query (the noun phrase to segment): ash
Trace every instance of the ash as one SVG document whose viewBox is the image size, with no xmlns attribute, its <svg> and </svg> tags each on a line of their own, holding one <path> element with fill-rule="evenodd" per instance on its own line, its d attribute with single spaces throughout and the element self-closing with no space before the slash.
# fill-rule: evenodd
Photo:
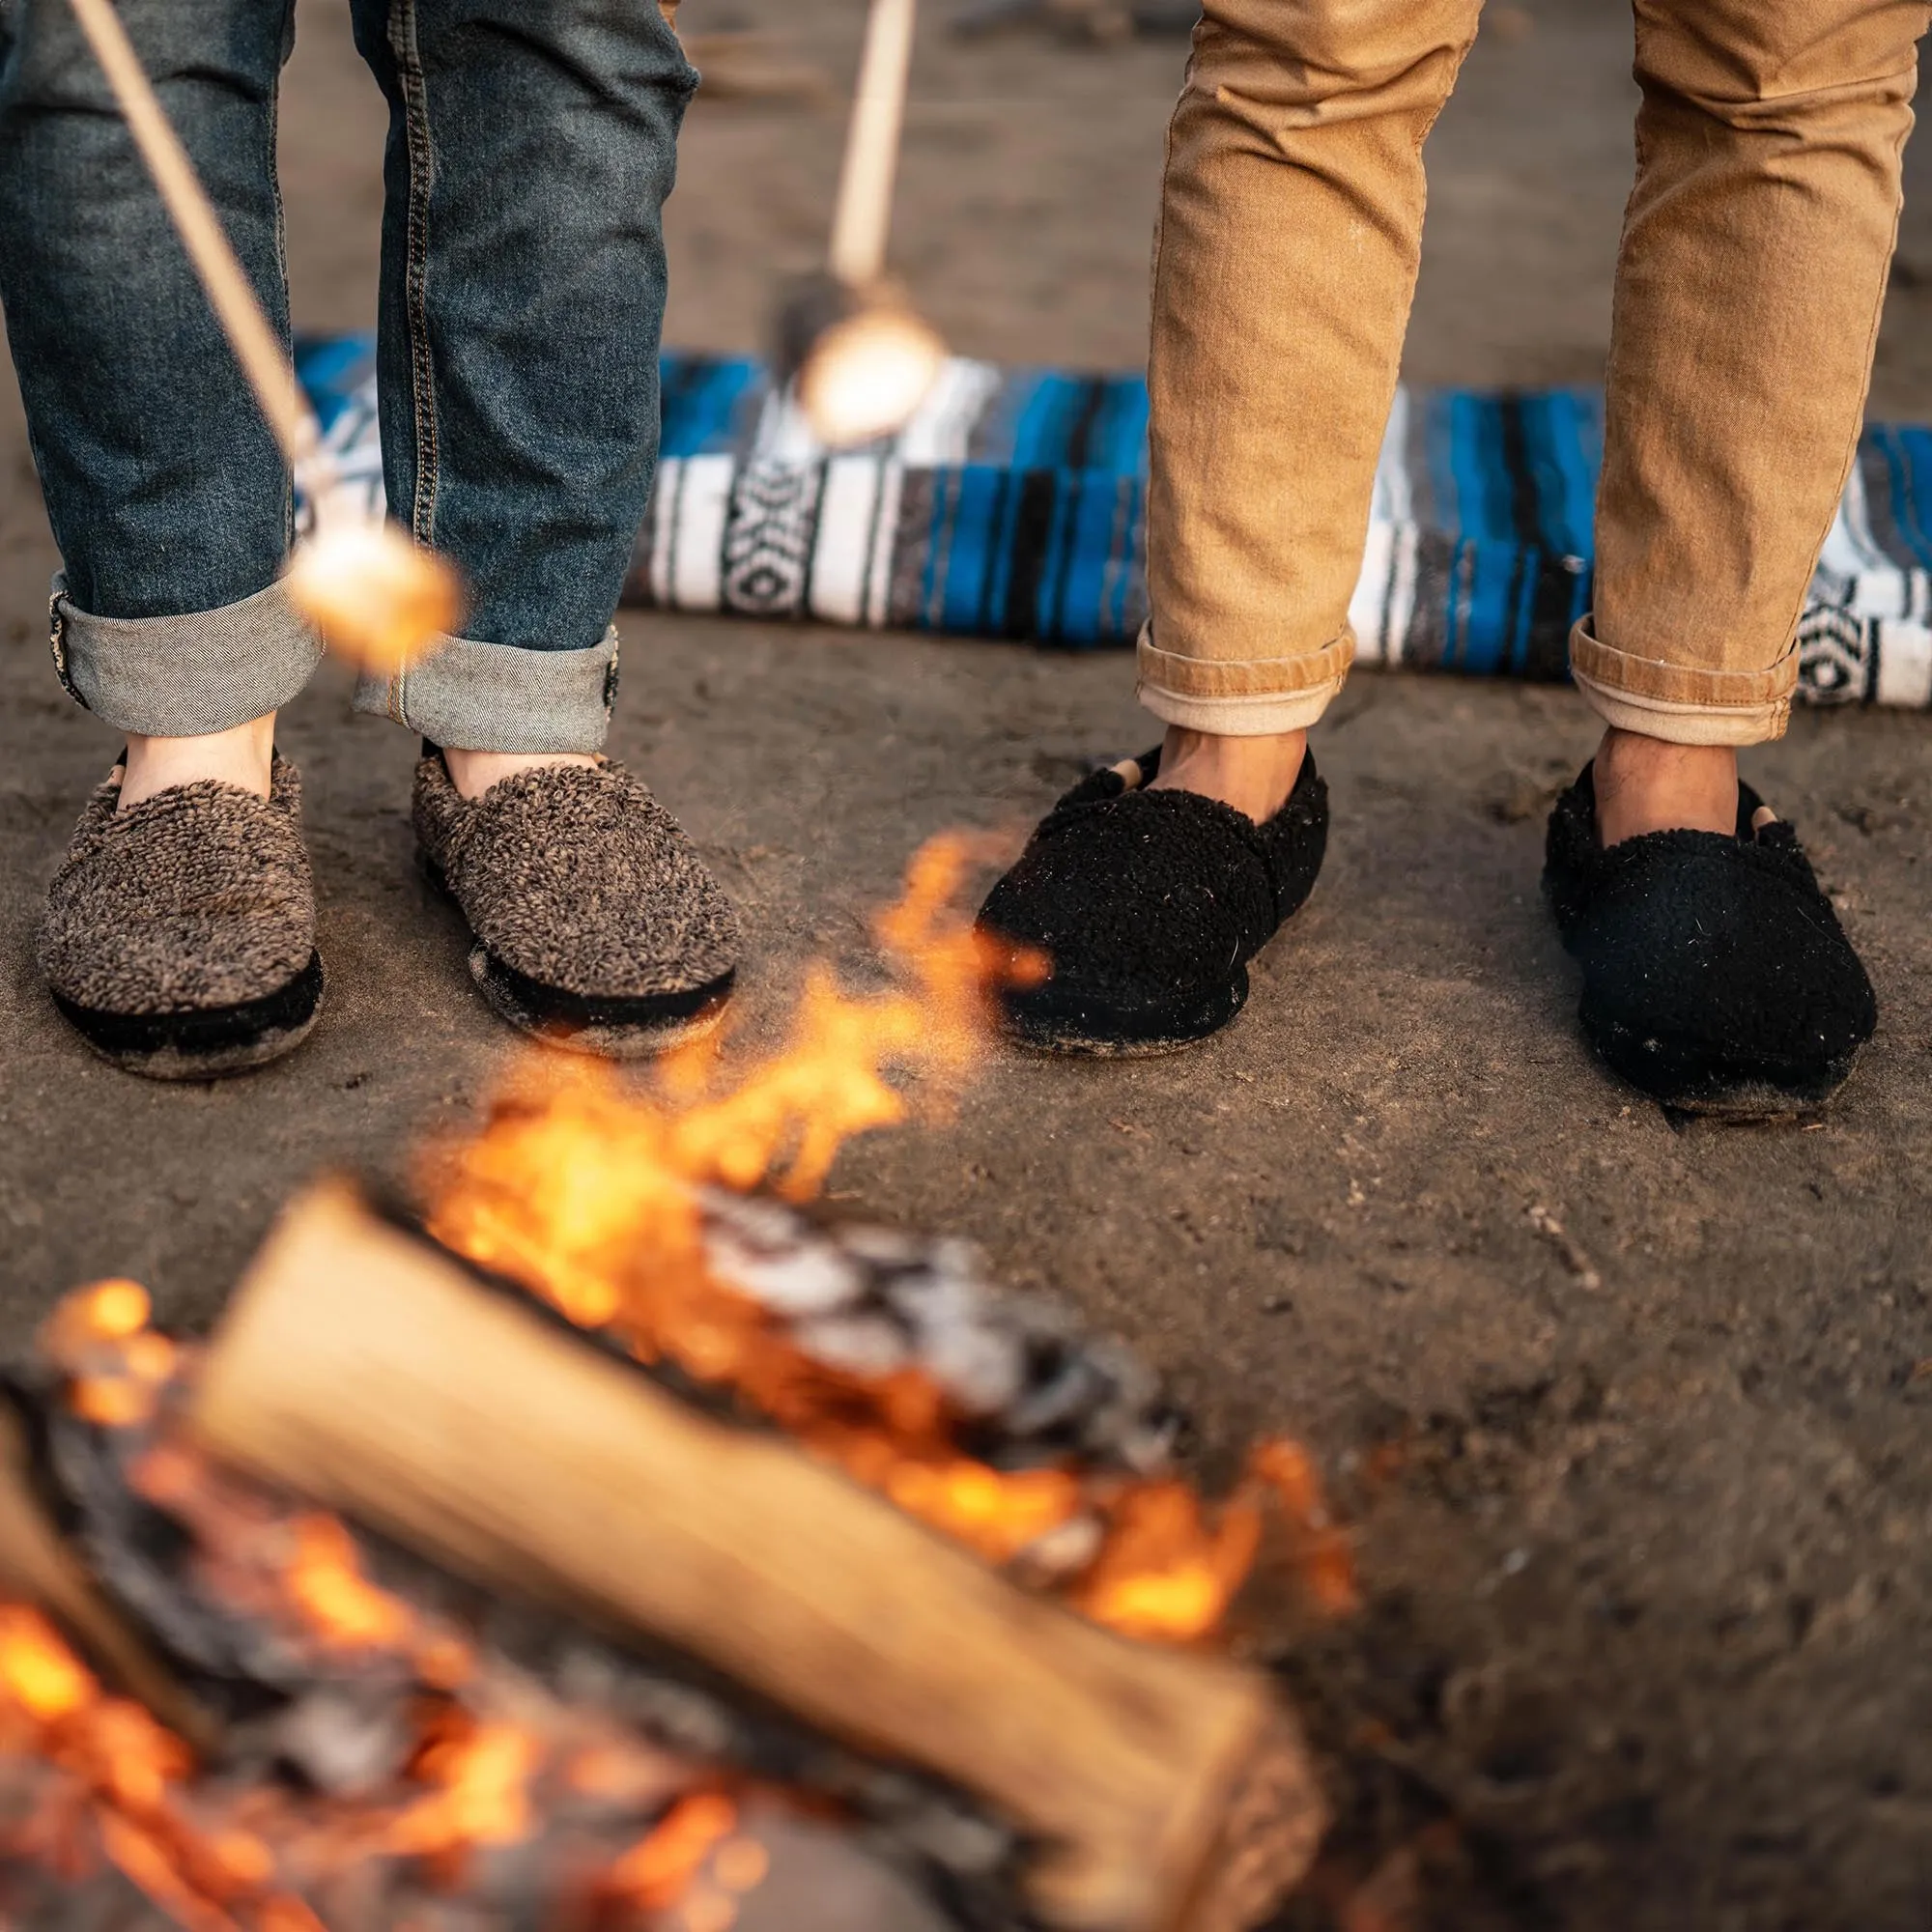
<svg viewBox="0 0 1932 1932">
<path fill-rule="evenodd" d="M 1148 1368 L 1122 1346 L 1084 1334 L 1075 1317 L 1060 1302 L 1000 1289 L 988 1276 L 982 1256 L 971 1243 L 861 1224 L 825 1223 L 774 1199 L 711 1189 L 703 1196 L 706 1260 L 715 1278 L 765 1307 L 802 1353 L 834 1369 L 876 1377 L 906 1367 L 921 1369 L 942 1388 L 964 1422 L 961 1450 L 1000 1468 L 1020 1468 L 1071 1459 L 1091 1469 L 1151 1477 L 1168 1472 L 1185 1425 Z"/>
</svg>

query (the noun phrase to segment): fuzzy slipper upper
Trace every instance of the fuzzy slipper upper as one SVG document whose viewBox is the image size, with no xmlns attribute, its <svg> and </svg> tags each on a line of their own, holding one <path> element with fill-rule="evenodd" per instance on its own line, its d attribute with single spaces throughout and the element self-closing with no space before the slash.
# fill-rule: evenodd
<svg viewBox="0 0 1932 1932">
<path fill-rule="evenodd" d="M 49 890 L 39 938 L 39 965 L 56 994 L 80 1009 L 126 1014 L 161 1014 L 237 1006 L 273 993 L 307 967 L 315 951 L 316 901 L 299 828 L 299 778 L 295 766 L 275 756 L 270 799 L 211 780 L 169 788 L 121 812 L 118 776 L 93 792 Z"/>
<path fill-rule="evenodd" d="M 120 812 L 118 773 L 93 792 L 50 887 L 38 940 L 38 961 L 62 1012 L 97 1049 L 129 1070 L 162 1078 L 203 1078 L 262 1065 L 299 1042 L 316 1019 L 323 996 L 313 885 L 299 826 L 299 776 L 279 754 L 273 758 L 270 798 L 211 780 L 174 786 Z"/>
<path fill-rule="evenodd" d="M 1777 820 L 1752 831 L 1762 800 L 1742 783 L 1735 835 L 1669 830 L 1604 846 L 1598 834 L 1592 767 L 1587 767 L 1552 811 L 1547 838 L 1546 889 L 1564 945 L 1584 969 L 1579 1017 L 1588 1037 L 1614 1069 L 1667 1104 L 1693 1110 L 1757 1113 L 1818 1103 L 1840 1084 L 1876 1025 L 1876 1002 L 1867 977 L 1790 825 Z"/>
<path fill-rule="evenodd" d="M 1246 964 L 1311 892 L 1325 850 L 1328 799 L 1312 757 L 1305 757 L 1293 791 L 1279 811 L 1263 825 L 1229 806 L 1187 791 L 1145 789 L 1159 765 L 1154 752 L 1126 776 L 1117 767 L 1097 771 L 1068 792 L 1039 825 L 1019 862 L 995 886 L 980 913 L 981 926 L 1011 947 L 1044 956 L 1052 970 L 1043 983 L 1007 993 L 1007 1019 L 1022 1040 L 1050 1049 L 1101 1054 L 1161 1051 L 1203 1037 L 1230 1020 L 1247 998 Z"/>
<path fill-rule="evenodd" d="M 422 757 L 414 777 L 413 822 L 425 854 L 461 909 L 484 955 L 492 985 L 517 998 L 516 1023 L 562 1017 L 624 1024 L 626 1004 L 721 995 L 728 986 L 741 945 L 738 916 L 682 830 L 639 780 L 608 759 L 593 766 L 544 766 L 501 781 L 473 802 L 458 794 L 440 753 Z M 628 1017 L 649 1019 L 643 1008 Z"/>
</svg>

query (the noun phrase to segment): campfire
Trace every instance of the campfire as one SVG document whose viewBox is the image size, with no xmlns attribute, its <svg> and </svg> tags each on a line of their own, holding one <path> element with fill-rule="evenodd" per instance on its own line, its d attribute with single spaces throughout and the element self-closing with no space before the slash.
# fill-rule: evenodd
<svg viewBox="0 0 1932 1932">
<path fill-rule="evenodd" d="M 857 993 L 821 969 L 806 980 L 785 1050 L 745 1068 L 709 1044 L 668 1062 L 644 1091 L 577 1068 L 500 1105 L 480 1134 L 426 1151 L 407 1197 L 325 1179 L 288 1207 L 205 1345 L 159 1334 L 137 1284 L 104 1281 L 65 1301 L 0 1418 L 0 1926 L 186 1926 L 192 1932 L 662 1928 L 723 1932 L 768 1875 L 758 1821 L 790 1813 L 842 1833 L 917 1881 L 959 1926 L 1088 1932 L 1235 1932 L 1263 1918 L 1313 1856 L 1321 1812 L 1293 1719 L 1268 1680 L 1217 1649 L 1213 1636 L 1258 1567 L 1335 1612 L 1351 1602 L 1350 1560 L 1308 1456 L 1287 1440 L 1259 1445 L 1234 1493 L 1210 1503 L 1174 1468 L 1178 1419 L 1144 1366 L 1049 1302 L 998 1290 L 968 1244 L 829 1217 L 815 1201 L 842 1142 L 954 1092 L 979 1052 L 990 965 L 953 898 L 968 849 L 941 840 L 914 862 L 903 901 L 877 923 L 893 983 Z"/>
</svg>

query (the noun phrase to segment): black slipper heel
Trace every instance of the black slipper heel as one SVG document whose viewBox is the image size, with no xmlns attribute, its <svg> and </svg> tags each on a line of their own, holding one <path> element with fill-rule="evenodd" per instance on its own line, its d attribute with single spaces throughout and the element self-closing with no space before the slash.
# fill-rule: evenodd
<svg viewBox="0 0 1932 1932">
<path fill-rule="evenodd" d="M 1586 1037 L 1609 1068 L 1668 1108 L 1745 1119 L 1786 1116 L 1820 1105 L 1843 1085 L 1877 1023 L 1871 984 L 1790 826 L 1774 819 L 1756 827 L 1763 801 L 1741 783 L 1736 834 L 1656 832 L 1605 848 L 1598 832 L 1592 767 L 1587 766 L 1548 820 L 1544 884 L 1564 946 L 1584 971 L 1579 1019 Z"/>
<path fill-rule="evenodd" d="M 1288 802 L 1263 825 L 1224 804 L 1189 792 L 1145 788 L 1159 767 L 1157 752 L 1094 773 L 1067 793 L 1037 829 L 1019 862 L 996 884 L 980 913 L 980 928 L 1013 952 L 1044 957 L 1051 969 L 1043 982 L 1005 992 L 1002 1014 L 1010 1037 L 1037 1050 L 1069 1055 L 1130 1057 L 1174 1052 L 1206 1038 L 1232 1021 L 1248 999 L 1248 962 L 1308 896 L 1323 861 L 1328 820 L 1326 788 L 1307 755 Z"/>
</svg>

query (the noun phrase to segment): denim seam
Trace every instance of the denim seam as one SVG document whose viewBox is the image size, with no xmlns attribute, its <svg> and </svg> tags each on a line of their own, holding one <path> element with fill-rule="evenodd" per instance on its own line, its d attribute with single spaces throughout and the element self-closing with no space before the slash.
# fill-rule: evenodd
<svg viewBox="0 0 1932 1932">
<path fill-rule="evenodd" d="M 281 189 L 278 165 L 279 134 L 280 75 L 279 71 L 269 102 L 268 153 L 270 194 L 274 216 L 274 239 L 279 284 L 285 295 L 289 285 L 284 201 Z M 293 548 L 296 533 L 294 474 L 292 467 L 284 465 L 283 517 L 285 552 Z M 284 13 L 285 45 L 288 23 L 295 0 L 287 0 Z"/>
<path fill-rule="evenodd" d="M 66 626 L 63 607 L 65 596 L 63 580 L 57 577 L 49 594 L 49 644 L 59 682 L 72 701 L 83 709 L 89 708 L 71 674 L 66 643 Z"/>
<path fill-rule="evenodd" d="M 410 175 L 405 296 L 412 359 L 415 472 L 412 515 L 412 533 L 420 544 L 433 545 L 439 459 L 426 304 L 429 209 L 432 158 L 425 77 L 417 42 L 415 0 L 392 0 L 390 40 L 404 103 Z"/>
<path fill-rule="evenodd" d="M 392 0 L 388 37 L 403 102 L 410 174 L 404 301 L 410 338 L 414 469 L 411 530 L 419 544 L 433 548 L 440 474 L 433 372 L 427 323 L 426 283 L 429 247 L 428 233 L 433 162 L 426 82 L 417 37 L 415 0 Z M 396 723 L 408 722 L 407 669 L 398 669 L 388 681 L 387 711 Z"/>
</svg>

